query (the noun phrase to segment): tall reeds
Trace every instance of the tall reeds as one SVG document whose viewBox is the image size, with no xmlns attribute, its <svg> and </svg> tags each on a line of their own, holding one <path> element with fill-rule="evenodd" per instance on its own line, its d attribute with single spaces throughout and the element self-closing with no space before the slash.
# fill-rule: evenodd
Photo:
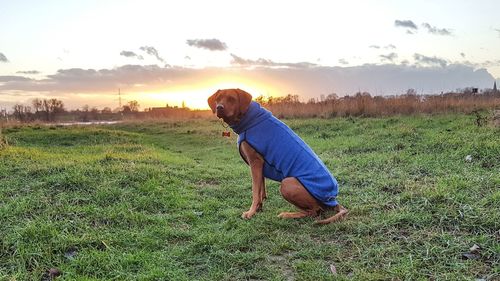
<svg viewBox="0 0 500 281">
<path fill-rule="evenodd" d="M 307 102 L 300 102 L 297 96 L 275 97 L 268 99 L 261 97 L 256 98 L 256 100 L 279 117 L 320 117 L 324 118 L 353 116 L 372 117 L 399 115 L 454 113 L 471 113 L 478 110 L 489 110 L 500 109 L 500 92 L 471 93 L 467 92 L 465 93 L 449 93 L 438 95 L 424 95 L 408 94 L 397 96 L 376 96 L 372 97 L 369 93 L 358 93 L 353 96 L 338 97 L 332 96 L 325 100 L 319 101 L 312 99 Z"/>
</svg>

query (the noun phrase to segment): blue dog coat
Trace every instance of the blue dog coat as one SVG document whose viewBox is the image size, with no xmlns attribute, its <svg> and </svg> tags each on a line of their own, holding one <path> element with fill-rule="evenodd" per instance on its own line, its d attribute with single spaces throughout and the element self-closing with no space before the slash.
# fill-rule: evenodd
<svg viewBox="0 0 500 281">
<path fill-rule="evenodd" d="M 290 177 L 294 177 L 301 182 L 311 195 L 324 204 L 328 206 L 337 206 L 336 198 L 338 191 L 338 185 L 336 180 L 328 170 L 324 164 L 308 145 L 286 125 L 275 117 L 267 110 L 263 108 L 257 103 L 252 101 L 247 112 L 242 118 L 238 124 L 231 126 L 233 130 L 238 136 L 237 144 L 239 149 L 242 141 L 245 141 L 253 147 L 265 160 L 263 171 L 264 176 L 273 180 L 281 182 L 284 178 Z M 240 156 L 246 161 L 240 150 Z"/>
</svg>

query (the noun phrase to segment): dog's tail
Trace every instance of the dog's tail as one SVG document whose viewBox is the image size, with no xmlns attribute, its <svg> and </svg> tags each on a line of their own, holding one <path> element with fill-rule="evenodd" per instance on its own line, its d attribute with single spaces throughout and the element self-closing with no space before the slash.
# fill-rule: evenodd
<svg viewBox="0 0 500 281">
<path fill-rule="evenodd" d="M 338 221 L 344 218 L 348 214 L 348 210 L 344 207 L 339 204 L 334 207 L 334 211 L 336 211 L 336 214 L 332 216 L 325 219 L 319 220 L 316 221 L 315 224 L 320 224 L 322 225 L 327 224 Z"/>
</svg>

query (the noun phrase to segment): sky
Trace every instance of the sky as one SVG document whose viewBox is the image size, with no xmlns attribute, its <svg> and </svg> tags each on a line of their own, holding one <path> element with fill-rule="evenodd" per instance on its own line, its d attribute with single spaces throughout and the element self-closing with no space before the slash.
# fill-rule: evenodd
<svg viewBox="0 0 500 281">
<path fill-rule="evenodd" d="M 342 96 L 364 91 L 377 95 L 403 94 L 412 87 L 419 94 L 434 94 L 469 87 L 492 88 L 494 80 L 500 81 L 500 1 L 447 1 L 441 0 L 399 1 L 381 0 L 321 1 L 317 0 L 297 1 L 241 1 L 235 0 L 213 1 L 158 1 L 148 0 L 68 1 L 0 0 L 0 108 L 10 109 L 15 103 L 29 104 L 33 98 L 59 98 L 71 110 L 85 105 L 115 108 L 119 106 L 118 90 L 124 103 L 136 99 L 143 109 L 148 107 L 185 104 L 192 108 L 207 109 L 206 98 L 220 88 L 241 88 L 254 95 L 277 96 L 296 94 L 304 101 L 333 93 Z"/>
</svg>

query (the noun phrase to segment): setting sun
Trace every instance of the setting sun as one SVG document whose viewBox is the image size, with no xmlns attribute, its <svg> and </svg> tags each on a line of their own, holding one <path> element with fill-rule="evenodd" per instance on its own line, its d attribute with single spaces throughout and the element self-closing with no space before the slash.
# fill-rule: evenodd
<svg viewBox="0 0 500 281">
<path fill-rule="evenodd" d="M 191 109 L 208 109 L 207 101 L 208 97 L 219 89 L 236 88 L 242 89 L 252 94 L 253 99 L 261 95 L 268 97 L 278 95 L 278 90 L 268 84 L 258 83 L 254 81 L 242 79 L 241 77 L 228 77 L 226 78 L 216 78 L 210 79 L 189 85 L 183 85 L 161 90 L 138 94 L 130 94 L 127 99 L 136 99 L 141 101 L 142 108 L 155 107 L 162 107 L 167 105 L 182 107 L 183 105 Z"/>
</svg>

